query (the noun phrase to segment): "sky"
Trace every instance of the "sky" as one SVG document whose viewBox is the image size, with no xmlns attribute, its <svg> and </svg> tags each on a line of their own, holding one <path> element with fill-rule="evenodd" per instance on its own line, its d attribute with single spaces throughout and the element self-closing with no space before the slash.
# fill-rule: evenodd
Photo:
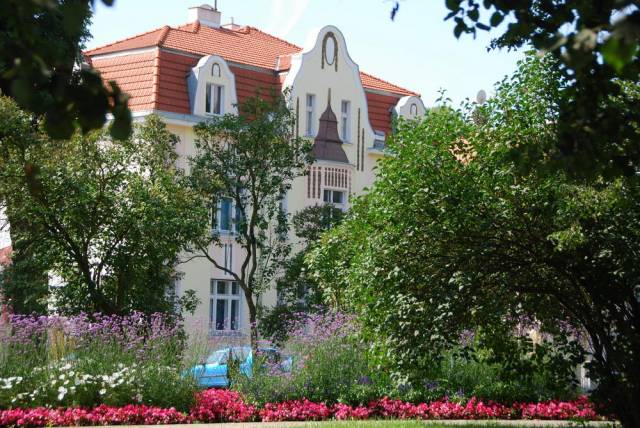
<svg viewBox="0 0 640 428">
<path fill-rule="evenodd" d="M 394 4 L 392 0 L 218 0 L 217 5 L 222 14 L 222 24 L 232 21 L 240 25 L 250 25 L 303 47 L 312 30 L 330 24 L 339 28 L 345 36 L 349 53 L 361 70 L 421 94 L 427 108 L 434 105 L 440 89 L 445 89 L 447 96 L 457 104 L 466 98 L 475 99 L 479 90 L 484 89 L 490 96 L 495 83 L 515 70 L 516 62 L 523 57 L 521 52 L 487 51 L 490 35 L 484 32 L 474 40 L 470 35 L 457 40 L 453 35 L 453 22 L 442 20 L 447 13 L 444 0 L 402 0 L 395 20 L 391 21 L 390 12 Z M 113 7 L 104 6 L 100 0 L 95 0 L 96 10 L 90 30 L 94 38 L 86 44 L 90 49 L 166 25 L 177 26 L 187 22 L 187 8 L 205 1 L 213 4 L 214 0 L 115 0 Z"/>
<path fill-rule="evenodd" d="M 421 94 L 427 108 L 435 105 L 439 89 L 445 89 L 447 95 L 456 104 L 467 98 L 474 99 L 481 88 L 491 95 L 494 84 L 515 69 L 516 63 L 522 56 L 522 52 L 486 51 L 491 36 L 484 32 L 475 40 L 469 36 L 456 39 L 453 35 L 453 22 L 442 20 L 447 13 L 443 0 L 401 0 L 399 12 L 393 22 L 389 17 L 394 4 L 392 0 L 218 0 L 218 8 L 222 14 L 222 23 L 228 23 L 233 19 L 238 25 L 250 25 L 304 47 L 309 34 L 315 29 L 331 24 L 339 28 L 345 36 L 349 53 L 361 70 Z M 96 9 L 90 31 L 94 38 L 87 43 L 87 49 L 99 46 L 166 25 L 177 26 L 187 22 L 187 8 L 208 1 L 213 4 L 214 0 L 115 0 L 113 7 L 104 6 L 101 0 L 95 0 Z M 8 234 L 0 230 L 0 248 L 8 243 Z"/>
</svg>

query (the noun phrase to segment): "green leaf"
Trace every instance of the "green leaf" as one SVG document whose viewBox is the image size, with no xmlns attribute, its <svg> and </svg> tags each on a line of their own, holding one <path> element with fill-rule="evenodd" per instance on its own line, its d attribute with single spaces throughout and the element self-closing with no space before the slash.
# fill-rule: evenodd
<svg viewBox="0 0 640 428">
<path fill-rule="evenodd" d="M 493 13 L 490 19 L 490 25 L 493 27 L 497 27 L 503 21 L 504 17 L 505 16 L 501 13 L 497 11 Z"/>
<path fill-rule="evenodd" d="M 445 0 L 446 7 L 450 10 L 453 11 L 458 11 L 460 7 L 461 0 Z"/>
<path fill-rule="evenodd" d="M 615 69 L 619 74 L 625 66 L 630 63 L 638 49 L 638 43 L 626 43 L 620 37 L 611 36 L 604 44 L 601 49 L 604 61 Z"/>
<path fill-rule="evenodd" d="M 470 19 L 475 22 L 477 22 L 479 18 L 479 10 L 477 8 L 469 10 L 467 14 Z"/>
</svg>

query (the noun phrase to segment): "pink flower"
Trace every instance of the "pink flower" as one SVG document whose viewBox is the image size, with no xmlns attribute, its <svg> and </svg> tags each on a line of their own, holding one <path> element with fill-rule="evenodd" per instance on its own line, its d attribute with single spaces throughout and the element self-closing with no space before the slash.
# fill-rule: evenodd
<svg viewBox="0 0 640 428">
<path fill-rule="evenodd" d="M 210 389 L 199 393 L 196 398 L 196 404 L 191 410 L 190 414 L 193 419 L 202 422 L 243 422 L 255 420 L 256 411 L 255 407 L 245 403 L 238 392 L 227 390 Z"/>
<path fill-rule="evenodd" d="M 298 421 L 321 420 L 329 419 L 331 412 L 329 408 L 323 403 L 317 403 L 311 402 L 306 399 L 301 400 L 294 400 L 281 403 L 267 403 L 264 408 L 259 412 L 262 422 L 287 421 Z"/>
</svg>

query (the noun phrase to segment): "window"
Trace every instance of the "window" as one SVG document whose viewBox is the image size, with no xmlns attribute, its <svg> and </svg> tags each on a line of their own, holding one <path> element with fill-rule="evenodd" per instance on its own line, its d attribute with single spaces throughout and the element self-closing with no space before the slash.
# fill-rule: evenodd
<svg viewBox="0 0 640 428">
<path fill-rule="evenodd" d="M 306 94 L 306 136 L 313 137 L 315 136 L 315 94 Z"/>
<path fill-rule="evenodd" d="M 413 119 L 414 118 L 418 115 L 418 107 L 416 103 L 412 103 L 410 107 L 410 115 Z"/>
<path fill-rule="evenodd" d="M 210 283 L 210 330 L 215 331 L 235 331 L 239 330 L 240 324 L 240 288 L 236 281 L 216 280 L 212 279 Z"/>
<path fill-rule="evenodd" d="M 226 197 L 222 197 L 217 204 L 217 209 L 212 220 L 212 228 L 220 232 L 230 233 L 239 231 L 239 226 L 242 218 L 241 213 L 239 208 L 235 206 L 233 199 Z"/>
<path fill-rule="evenodd" d="M 220 77 L 221 76 L 221 72 L 219 64 L 215 63 L 212 66 L 212 76 L 216 77 Z"/>
<path fill-rule="evenodd" d="M 224 86 L 208 83 L 207 82 L 206 88 L 205 111 L 206 113 L 211 114 L 220 115 L 224 113 Z"/>
<path fill-rule="evenodd" d="M 341 104 L 341 138 L 343 142 L 350 142 L 350 102 L 343 100 Z"/>
<path fill-rule="evenodd" d="M 328 189 L 324 189 L 323 197 L 323 201 L 337 206 L 343 209 L 345 201 L 345 192 L 341 191 Z"/>
</svg>

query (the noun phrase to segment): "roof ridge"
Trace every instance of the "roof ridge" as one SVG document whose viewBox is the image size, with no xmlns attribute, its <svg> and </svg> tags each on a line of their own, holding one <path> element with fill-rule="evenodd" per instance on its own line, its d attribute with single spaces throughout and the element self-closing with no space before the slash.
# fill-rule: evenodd
<svg viewBox="0 0 640 428">
<path fill-rule="evenodd" d="M 381 78 L 365 72 L 360 70 L 360 73 L 374 79 L 376 79 L 389 85 L 399 89 L 408 93 L 414 94 L 414 95 L 418 96 L 419 94 L 413 91 L 393 83 Z"/>
<path fill-rule="evenodd" d="M 301 50 L 303 49 L 299 46 L 294 44 L 286 40 L 271 34 L 252 26 L 246 25 L 248 26 L 244 26 L 244 28 L 252 30 L 254 30 L 267 36 L 271 38 L 279 41 L 285 43 L 290 46 L 297 49 Z M 286 54 L 281 54 L 284 55 Z"/>
<path fill-rule="evenodd" d="M 84 51 L 84 54 L 89 54 L 92 52 L 102 49 L 130 40 L 146 35 L 150 34 L 157 31 L 163 30 L 167 27 L 171 28 L 167 25 L 160 27 L 138 34 L 125 38 L 118 40 L 112 42 L 104 45 L 98 46 L 92 49 Z M 149 45 L 152 46 L 154 45 Z"/>
<path fill-rule="evenodd" d="M 164 42 L 171 28 L 169 25 L 164 25 L 166 26 L 163 26 L 156 43 L 159 46 L 161 46 Z"/>
</svg>

